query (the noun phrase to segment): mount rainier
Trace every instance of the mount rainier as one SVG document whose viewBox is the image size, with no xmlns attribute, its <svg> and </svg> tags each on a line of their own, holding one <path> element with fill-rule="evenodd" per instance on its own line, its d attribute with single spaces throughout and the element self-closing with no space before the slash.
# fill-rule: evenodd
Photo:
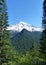
<svg viewBox="0 0 46 65">
<path fill-rule="evenodd" d="M 32 32 L 35 31 L 41 31 L 41 28 L 36 27 L 29 24 L 21 21 L 21 22 L 18 23 L 14 25 L 8 27 L 8 30 L 12 30 L 20 32 L 24 29 L 25 29 Z"/>
</svg>

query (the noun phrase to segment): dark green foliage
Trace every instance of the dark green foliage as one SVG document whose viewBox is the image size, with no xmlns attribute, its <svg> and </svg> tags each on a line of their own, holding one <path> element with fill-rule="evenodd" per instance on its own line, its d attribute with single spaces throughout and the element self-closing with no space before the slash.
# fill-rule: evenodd
<svg viewBox="0 0 46 65">
<path fill-rule="evenodd" d="M 9 44 L 7 44 L 8 42 L 7 43 L 8 39 L 7 36 L 8 38 L 8 31 L 6 31 L 6 29 L 8 24 L 7 20 L 8 22 L 8 18 L 6 12 L 7 10 L 5 0 L 0 0 L 0 65 L 4 63 L 4 62 L 8 62 L 6 60 L 6 55 L 4 51 L 7 49 L 8 49 Z"/>
<path fill-rule="evenodd" d="M 46 59 L 46 0 L 44 0 L 43 5 L 43 18 L 42 22 L 43 30 L 40 41 L 41 46 L 40 47 L 40 52 L 42 55 L 42 57 L 45 61 Z"/>
<path fill-rule="evenodd" d="M 43 59 L 41 63 L 43 64 L 41 65 L 46 65 L 46 0 L 44 0 L 43 5 L 43 16 L 42 25 L 43 31 L 41 35 L 40 44 L 40 51 L 39 49 L 40 52 L 40 56 L 38 57 L 41 57 Z"/>
<path fill-rule="evenodd" d="M 40 52 L 45 55 L 46 58 L 46 34 L 44 30 L 43 32 L 40 44 L 41 44 L 41 48 L 40 46 L 41 49 Z"/>
</svg>

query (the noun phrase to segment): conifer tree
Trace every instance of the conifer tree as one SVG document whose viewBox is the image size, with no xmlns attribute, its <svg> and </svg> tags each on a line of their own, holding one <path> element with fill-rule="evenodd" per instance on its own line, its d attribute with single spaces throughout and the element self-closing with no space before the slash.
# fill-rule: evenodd
<svg viewBox="0 0 46 65">
<path fill-rule="evenodd" d="M 44 0 L 43 5 L 43 15 L 42 26 L 43 30 L 40 41 L 40 46 L 41 44 L 40 48 L 40 52 L 42 55 L 42 57 L 45 61 L 46 59 L 46 0 Z"/>
<path fill-rule="evenodd" d="M 12 51 L 10 44 L 9 37 L 9 31 L 7 30 L 8 24 L 8 18 L 7 11 L 6 0 L 0 0 L 0 65 L 4 65 L 2 64 L 6 65 L 5 64 L 7 65 L 10 60 L 11 62 L 13 58 L 11 57 L 13 56 Z"/>
<path fill-rule="evenodd" d="M 3 50 L 7 47 L 4 46 L 8 45 L 8 31 L 6 29 L 8 25 L 8 18 L 7 13 L 7 9 L 6 5 L 5 0 L 0 0 L 0 65 L 5 62 L 6 62 L 5 57 L 5 50 Z"/>
</svg>

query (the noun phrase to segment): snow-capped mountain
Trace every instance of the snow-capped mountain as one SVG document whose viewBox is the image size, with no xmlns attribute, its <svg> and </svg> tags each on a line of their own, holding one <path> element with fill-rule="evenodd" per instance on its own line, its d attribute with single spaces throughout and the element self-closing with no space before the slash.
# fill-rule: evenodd
<svg viewBox="0 0 46 65">
<path fill-rule="evenodd" d="M 27 23 L 21 21 L 20 23 L 19 21 L 19 23 L 8 27 L 8 30 L 12 30 L 20 32 L 23 30 L 21 29 L 25 29 L 32 32 L 33 31 L 41 31 L 41 28 L 38 28 Z"/>
</svg>

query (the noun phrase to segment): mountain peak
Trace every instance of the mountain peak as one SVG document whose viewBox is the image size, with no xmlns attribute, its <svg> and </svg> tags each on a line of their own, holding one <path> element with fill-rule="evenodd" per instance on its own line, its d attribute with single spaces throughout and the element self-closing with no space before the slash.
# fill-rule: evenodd
<svg viewBox="0 0 46 65">
<path fill-rule="evenodd" d="M 18 23 L 24 24 L 28 24 L 26 22 L 21 21 Z"/>
<path fill-rule="evenodd" d="M 41 31 L 41 29 L 31 25 L 25 22 L 21 21 L 17 24 L 13 25 L 9 27 L 8 26 L 8 30 L 12 30 L 20 32 L 24 29 L 25 29 L 32 32 L 33 31 Z"/>
</svg>

